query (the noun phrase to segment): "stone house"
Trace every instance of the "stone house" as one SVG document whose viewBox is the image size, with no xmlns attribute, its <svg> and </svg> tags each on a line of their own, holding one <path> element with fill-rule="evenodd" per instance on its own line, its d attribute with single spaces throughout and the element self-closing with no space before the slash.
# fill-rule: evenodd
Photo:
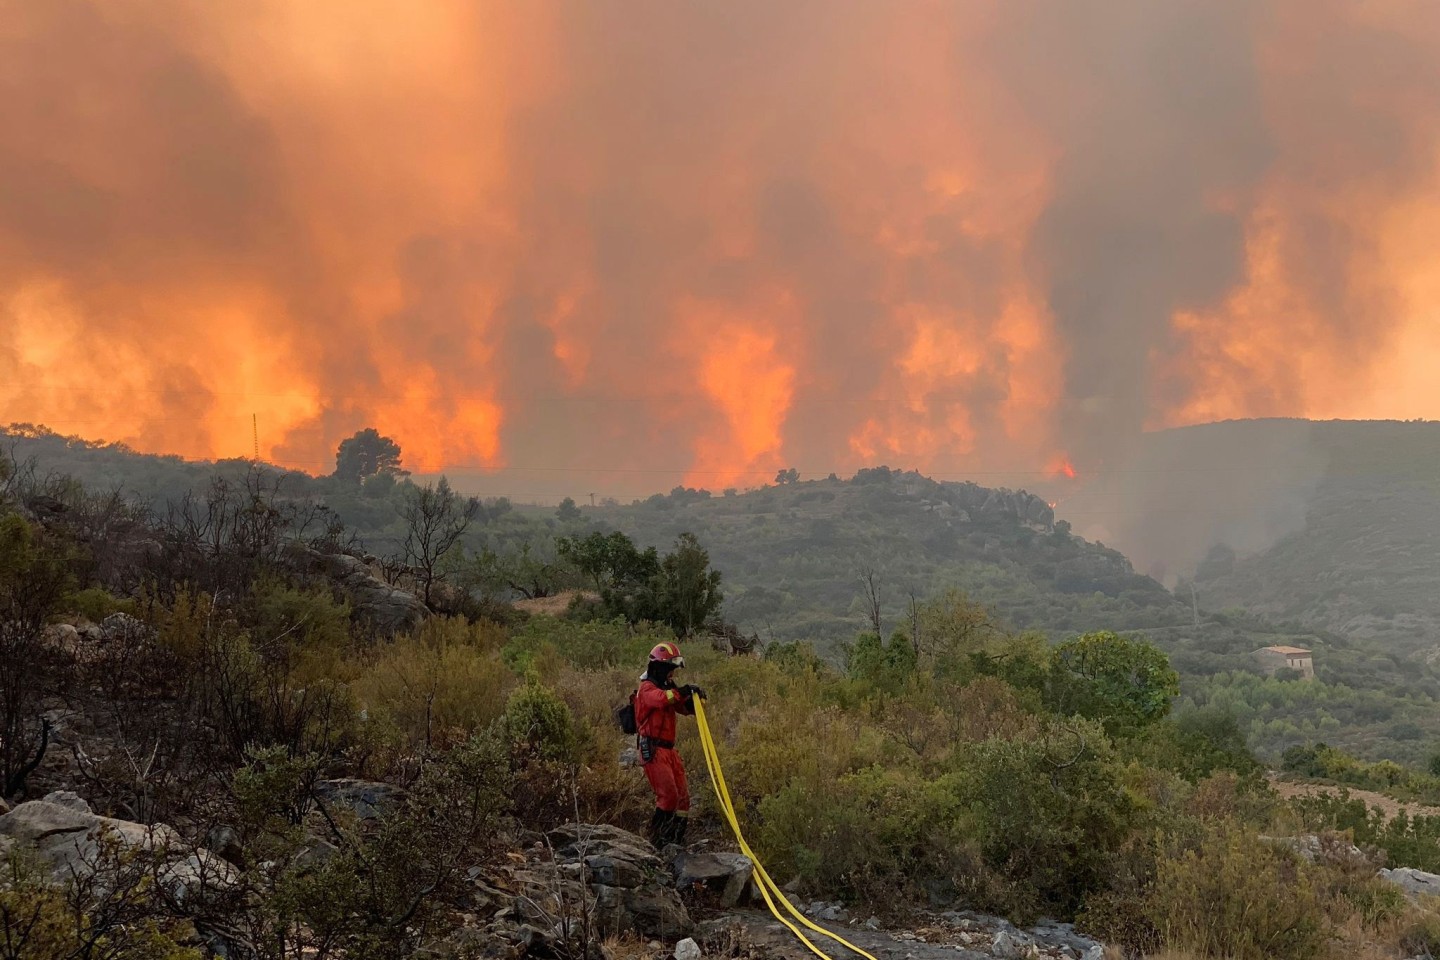
<svg viewBox="0 0 1440 960">
<path fill-rule="evenodd" d="M 1263 648 L 1255 651 L 1254 655 L 1266 673 L 1272 674 L 1281 669 L 1291 669 L 1297 671 L 1303 680 L 1315 680 L 1312 651 L 1294 646 L 1277 645 Z"/>
</svg>

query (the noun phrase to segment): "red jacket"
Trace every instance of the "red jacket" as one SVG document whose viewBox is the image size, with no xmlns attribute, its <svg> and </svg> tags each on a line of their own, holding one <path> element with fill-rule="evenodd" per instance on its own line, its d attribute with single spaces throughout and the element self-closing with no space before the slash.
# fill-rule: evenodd
<svg viewBox="0 0 1440 960">
<path fill-rule="evenodd" d="M 695 710 L 689 694 L 673 687 L 663 689 L 650 680 L 646 678 L 640 685 L 636 699 L 636 719 L 637 731 L 640 736 L 673 743 L 676 738 L 676 714 L 693 715 Z"/>
</svg>

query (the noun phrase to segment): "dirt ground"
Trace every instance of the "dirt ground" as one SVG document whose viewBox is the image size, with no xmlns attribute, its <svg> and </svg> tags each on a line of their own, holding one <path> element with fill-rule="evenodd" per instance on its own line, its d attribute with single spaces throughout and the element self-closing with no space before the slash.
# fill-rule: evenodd
<svg viewBox="0 0 1440 960">
<path fill-rule="evenodd" d="M 558 616 L 565 613 L 573 600 L 577 597 L 583 597 L 587 599 L 599 599 L 597 595 L 590 591 L 564 590 L 552 596 L 534 599 L 526 599 L 515 601 L 512 605 L 515 609 L 527 611 L 532 614 L 540 614 Z"/>
<path fill-rule="evenodd" d="M 1341 789 L 1347 789 L 1351 797 L 1361 799 L 1370 807 L 1379 807 L 1388 818 L 1404 810 L 1409 816 L 1421 815 L 1432 816 L 1440 815 L 1440 807 L 1414 802 L 1403 802 L 1376 792 L 1357 788 L 1325 783 L 1297 782 L 1283 780 L 1272 774 L 1269 778 L 1271 785 L 1282 798 L 1310 796 L 1323 793 L 1338 794 Z"/>
</svg>

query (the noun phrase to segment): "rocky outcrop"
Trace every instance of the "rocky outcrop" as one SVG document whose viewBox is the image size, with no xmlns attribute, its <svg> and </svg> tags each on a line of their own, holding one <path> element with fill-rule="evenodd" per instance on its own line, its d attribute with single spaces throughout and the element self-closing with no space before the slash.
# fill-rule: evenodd
<svg viewBox="0 0 1440 960">
<path fill-rule="evenodd" d="M 63 790 L 50 792 L 43 798 L 43 802 L 60 806 L 88 815 L 93 813 L 92 809 L 87 801 L 72 791 Z"/>
<path fill-rule="evenodd" d="M 315 785 L 315 793 L 319 800 L 333 809 L 338 808 L 348 811 L 361 821 L 378 821 L 392 814 L 404 800 L 405 794 L 403 788 L 387 783 L 345 778 L 321 781 Z"/>
<path fill-rule="evenodd" d="M 1308 862 L 1363 869 L 1368 866 L 1373 868 L 1376 864 L 1358 847 L 1339 834 L 1318 835 L 1308 834 L 1289 837 L 1258 836 L 1260 841 L 1271 845 L 1289 849 Z"/>
<path fill-rule="evenodd" d="M 477 900 L 477 912 L 491 919 L 474 935 L 524 946 L 537 952 L 547 945 L 575 937 L 586 926 L 594 939 L 632 934 L 673 943 L 695 931 L 695 926 L 674 885 L 671 872 L 648 842 L 638 836 L 608 825 L 571 824 L 551 832 L 544 841 L 529 848 L 516 864 L 476 872 L 472 879 Z"/>
<path fill-rule="evenodd" d="M 151 826 L 95 815 L 85 801 L 71 792 L 57 792 L 41 800 L 21 803 L 0 818 L 0 845 L 29 854 L 58 883 L 99 872 L 119 854 L 136 853 L 154 856 L 159 881 L 165 884 L 174 899 L 182 901 L 201 888 L 217 889 L 234 883 L 234 868 L 207 850 L 186 843 L 178 833 L 164 824 Z"/>
<path fill-rule="evenodd" d="M 114 640 L 149 636 L 153 631 L 142 621 L 137 618 L 122 612 L 117 612 L 106 617 L 99 626 L 102 637 L 106 640 Z"/>
<path fill-rule="evenodd" d="M 725 909 L 733 908 L 751 899 L 754 863 L 743 854 L 724 852 L 705 852 L 701 853 L 684 853 L 671 864 L 679 889 L 704 888 L 715 895 L 720 906 Z"/>
<path fill-rule="evenodd" d="M 1440 896 L 1440 875 L 1435 874 L 1408 867 L 1379 870 L 1379 877 L 1399 886 L 1413 900 L 1423 896 Z"/>
<path fill-rule="evenodd" d="M 1054 510 L 1046 501 L 1026 491 L 983 487 L 973 483 L 939 483 L 942 498 L 954 508 L 971 518 L 987 520 L 1011 520 L 1041 531 L 1053 531 L 1055 521 Z"/>
<path fill-rule="evenodd" d="M 355 617 L 382 633 L 394 634 L 412 629 L 425 619 L 429 612 L 424 603 L 411 593 L 393 587 L 378 576 L 361 558 L 343 553 L 324 553 L 304 543 L 296 542 L 289 544 L 284 555 L 285 564 L 297 572 L 313 576 L 323 576 L 339 586 L 351 600 Z"/>
</svg>

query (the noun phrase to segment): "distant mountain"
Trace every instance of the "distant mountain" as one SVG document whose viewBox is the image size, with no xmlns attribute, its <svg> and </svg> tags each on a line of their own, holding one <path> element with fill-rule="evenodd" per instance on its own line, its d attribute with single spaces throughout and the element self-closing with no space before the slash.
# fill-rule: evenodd
<svg viewBox="0 0 1440 960">
<path fill-rule="evenodd" d="M 1433 660 L 1440 655 L 1440 423 L 1259 421 L 1206 427 L 1244 451 L 1251 463 L 1265 464 L 1265 448 L 1294 450 L 1303 445 L 1320 464 L 1312 493 L 1305 499 L 1302 526 L 1264 549 L 1250 553 L 1224 544 L 1212 550 L 1193 576 L 1200 603 L 1212 609 L 1234 608 L 1335 633 L 1393 652 Z"/>
<path fill-rule="evenodd" d="M 887 629 L 901 625 L 911 594 L 922 600 L 951 587 L 962 588 L 1016 629 L 1036 629 L 1058 635 L 1095 628 L 1140 629 L 1189 623 L 1192 610 L 1153 579 L 1136 573 L 1122 553 L 1073 535 L 1048 504 L 1028 493 L 932 479 L 882 467 L 858 471 L 853 479 L 802 480 L 729 496 L 679 490 L 632 505 L 586 511 L 596 521 L 625 531 L 646 544 L 666 545 L 683 530 L 697 533 L 730 584 L 730 616 L 777 639 L 845 640 L 865 624 L 860 574 L 874 571 Z"/>
<path fill-rule="evenodd" d="M 626 505 L 583 506 L 576 512 L 490 501 L 465 541 L 470 550 L 518 551 L 525 543 L 552 557 L 554 536 L 621 529 L 643 546 L 669 547 L 682 531 L 696 534 L 724 575 L 727 616 L 768 641 L 807 639 L 832 658 L 868 624 L 861 574 L 874 572 L 886 631 L 905 625 L 907 605 L 957 587 L 988 607 L 1011 629 L 1040 631 L 1055 639 L 1093 630 L 1142 631 L 1168 652 L 1182 675 L 1185 705 L 1220 707 L 1239 716 L 1255 747 L 1271 757 L 1289 745 L 1322 739 L 1363 756 L 1422 762 L 1440 738 L 1440 670 L 1402 656 L 1433 644 L 1440 590 L 1431 546 L 1437 544 L 1434 425 L 1221 424 L 1147 437 L 1147 461 L 1125 476 L 1133 497 L 1096 508 L 1093 490 L 1059 506 L 1077 523 L 1136 516 L 1144 533 L 1146 514 L 1187 518 L 1178 541 L 1158 524 L 1141 547 L 1207 545 L 1224 534 L 1251 551 L 1213 550 L 1193 581 L 1181 578 L 1173 591 L 1140 572 L 1116 549 L 1077 535 L 1048 503 L 1028 493 L 931 479 L 882 467 L 861 470 L 852 478 L 804 479 L 728 495 L 681 488 Z M 36 432 L 0 439 L 19 459 L 33 458 L 36 475 L 72 476 L 93 491 L 122 488 L 156 506 L 207 486 L 217 474 L 234 478 L 250 469 L 249 462 L 196 463 Z M 321 500 L 376 553 L 394 553 L 405 528 L 400 512 L 406 486 L 387 478 L 361 484 L 273 470 L 286 496 Z M 1312 647 L 1319 684 L 1260 678 L 1252 651 L 1272 643 Z"/>
<path fill-rule="evenodd" d="M 1094 628 L 1176 630 L 1194 626 L 1195 610 L 1225 610 L 1287 624 L 1287 629 L 1339 635 L 1406 655 L 1429 656 L 1440 648 L 1440 423 L 1265 421 L 1219 423 L 1150 434 L 1128 461 L 1053 508 L 1034 495 L 874 468 L 847 479 L 806 479 L 726 496 L 681 488 L 631 504 L 582 508 L 581 519 L 567 527 L 547 508 L 520 508 L 477 529 L 472 545 L 503 546 L 522 538 L 594 526 L 624 530 L 644 545 L 666 546 L 682 531 L 697 533 L 726 577 L 731 616 L 774 638 L 847 639 L 863 624 L 858 574 L 875 570 L 887 623 L 898 626 L 911 593 L 923 597 L 956 585 L 993 608 L 1011 627 L 1056 633 Z M 92 489 L 122 488 L 158 504 L 205 485 L 214 471 L 236 473 L 249 467 L 245 461 L 200 464 L 36 432 L 1 440 L 20 459 L 35 457 L 39 471 L 73 476 Z M 393 549 L 402 533 L 396 489 L 363 487 L 291 472 L 286 483 L 292 493 L 323 498 L 378 553 Z"/>
<path fill-rule="evenodd" d="M 853 479 L 809 479 L 728 495 L 681 488 L 629 504 L 582 508 L 579 520 L 563 524 L 548 507 L 492 511 L 472 533 L 469 546 L 503 549 L 527 538 L 536 540 L 595 527 L 623 530 L 643 546 L 667 547 L 681 532 L 695 532 L 725 575 L 729 615 L 773 639 L 811 639 L 824 646 L 853 637 L 866 621 L 860 607 L 860 571 L 874 571 L 887 627 L 899 626 L 911 594 L 920 599 L 957 586 L 992 608 L 1013 629 L 1039 629 L 1057 635 L 1089 629 L 1143 629 L 1189 622 L 1191 609 L 1152 578 L 1137 574 L 1122 553 L 1073 535 L 1045 501 L 1026 492 L 931 480 L 916 473 L 879 468 L 861 469 Z M 234 475 L 249 468 L 248 462 L 197 463 L 35 431 L 0 441 L 18 460 L 33 459 L 39 473 L 72 476 L 91 490 L 124 489 L 157 506 L 204 487 L 215 473 Z M 321 498 L 377 553 L 393 551 L 404 532 L 399 513 L 401 487 L 359 485 L 277 470 L 289 495 Z"/>
</svg>

